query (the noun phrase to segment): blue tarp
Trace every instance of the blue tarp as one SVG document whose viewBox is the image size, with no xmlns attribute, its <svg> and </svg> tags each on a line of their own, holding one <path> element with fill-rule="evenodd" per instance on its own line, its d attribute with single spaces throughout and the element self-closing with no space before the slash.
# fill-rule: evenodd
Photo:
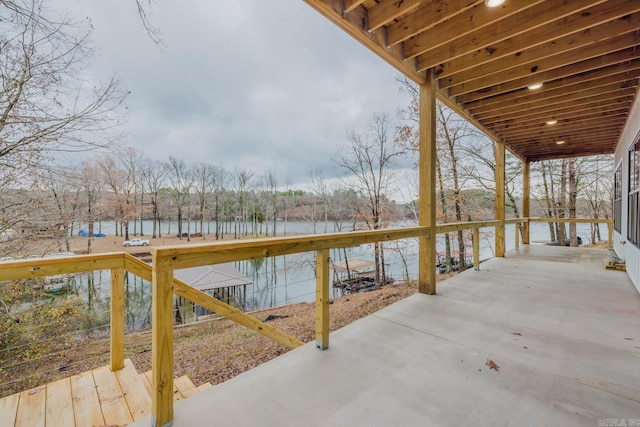
<svg viewBox="0 0 640 427">
<path fill-rule="evenodd" d="M 84 230 L 80 230 L 78 233 L 78 236 L 83 237 L 88 237 L 89 235 L 88 231 Z M 94 232 L 93 237 L 106 237 L 106 234 L 102 233 L 95 233 Z"/>
</svg>

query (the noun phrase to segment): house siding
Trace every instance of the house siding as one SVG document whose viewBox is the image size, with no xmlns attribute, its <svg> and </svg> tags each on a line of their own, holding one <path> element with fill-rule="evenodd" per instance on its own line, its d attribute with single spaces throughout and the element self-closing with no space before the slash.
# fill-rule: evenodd
<svg viewBox="0 0 640 427">
<path fill-rule="evenodd" d="M 621 233 L 614 231 L 614 248 L 618 256 L 626 260 L 626 266 L 627 272 L 636 288 L 640 293 L 640 249 L 632 244 L 626 244 L 628 223 L 628 204 L 629 182 L 629 150 L 640 134 L 640 100 L 637 95 L 633 106 L 621 138 L 616 148 L 615 157 L 615 163 L 616 167 L 622 163 L 622 190 L 623 194 L 622 201 L 622 222 Z"/>
</svg>

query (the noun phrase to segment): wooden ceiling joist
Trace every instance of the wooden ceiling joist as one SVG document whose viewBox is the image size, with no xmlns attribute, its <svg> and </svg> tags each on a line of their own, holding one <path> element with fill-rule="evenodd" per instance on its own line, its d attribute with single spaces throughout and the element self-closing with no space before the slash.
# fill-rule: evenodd
<svg viewBox="0 0 640 427">
<path fill-rule="evenodd" d="M 433 69 L 440 100 L 477 126 L 494 139 L 504 141 L 508 149 L 521 159 L 538 160 L 613 152 L 637 93 L 640 77 L 640 0 L 508 0 L 500 7 L 488 8 L 483 0 L 304 0 L 320 13 L 392 65 L 409 79 L 419 84 L 425 81 L 426 70 Z M 536 92 L 526 87 L 539 81 L 544 86 Z M 558 121 L 554 126 L 545 125 L 552 117 Z M 561 137 L 567 140 L 560 146 L 554 142 Z"/>
</svg>

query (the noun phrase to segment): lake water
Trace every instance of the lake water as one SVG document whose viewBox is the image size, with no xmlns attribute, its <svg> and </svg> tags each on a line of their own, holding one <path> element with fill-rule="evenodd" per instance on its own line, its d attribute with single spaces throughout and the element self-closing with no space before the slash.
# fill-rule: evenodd
<svg viewBox="0 0 640 427">
<path fill-rule="evenodd" d="M 313 302 L 315 298 L 315 252 L 297 254 L 253 260 L 234 262 L 233 266 L 241 273 L 249 278 L 253 284 L 247 286 L 246 296 L 241 290 L 236 294 L 234 305 L 249 311 L 303 302 Z M 151 284 L 128 273 L 126 279 L 126 322 L 129 330 L 149 328 L 151 319 Z M 100 314 L 98 318 L 108 318 L 110 290 L 110 271 L 99 271 L 78 275 L 72 290 L 86 301 L 91 310 Z M 417 239 L 405 239 L 401 241 L 385 243 L 385 261 L 388 265 L 386 274 L 398 280 L 415 280 L 419 271 L 417 266 L 418 254 Z M 336 231 L 333 224 L 302 222 L 288 222 L 287 227 L 287 234 L 312 234 L 314 229 L 319 233 Z M 481 229 L 480 260 L 494 257 L 494 228 Z M 363 245 L 346 249 L 349 259 L 361 258 L 373 261 L 373 245 Z M 549 241 L 548 225 L 544 223 L 531 223 L 531 241 Z M 515 227 L 509 224 L 506 228 L 506 250 L 514 249 L 515 244 L 514 233 Z M 589 243 L 590 229 L 589 224 L 577 224 L 578 233 L 585 243 Z M 331 250 L 331 257 L 334 262 L 343 261 L 343 250 Z M 437 250 L 444 251 L 444 236 L 438 235 Z M 193 318 L 193 312 L 181 310 L 181 318 Z M 340 295 L 341 290 L 332 287 L 333 296 Z M 279 233 L 284 231 L 284 223 L 278 222 Z M 110 229 L 103 224 L 102 232 L 110 233 Z M 602 226 L 603 237 L 607 234 L 606 226 Z M 458 247 L 455 240 L 452 244 L 452 251 Z M 467 243 L 467 251 L 471 253 L 471 244 Z M 143 228 L 150 231 L 150 223 Z M 410 226 L 415 224 L 406 223 L 400 226 Z M 96 335 L 101 333 L 98 327 Z M 171 230 L 176 230 L 174 223 Z"/>
</svg>

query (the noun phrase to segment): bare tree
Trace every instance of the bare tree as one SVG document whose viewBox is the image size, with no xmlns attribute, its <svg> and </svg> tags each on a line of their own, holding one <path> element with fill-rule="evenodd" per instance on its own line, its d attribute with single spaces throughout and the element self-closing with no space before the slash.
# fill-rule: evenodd
<svg viewBox="0 0 640 427">
<path fill-rule="evenodd" d="M 234 221 L 236 221 L 236 229 L 234 233 L 234 237 L 237 238 L 243 235 L 247 236 L 247 223 L 249 215 L 248 212 L 248 191 L 253 175 L 253 173 L 245 169 L 236 169 L 234 173 L 234 177 L 236 185 L 238 197 L 238 203 L 239 215 L 236 214 Z M 238 223 L 237 225 L 238 216 L 241 221 L 240 226 L 243 227 L 239 230 L 237 229 Z"/>
<path fill-rule="evenodd" d="M 278 193 L 277 189 L 278 187 L 278 183 L 277 178 L 275 172 L 270 170 L 264 177 L 264 185 L 266 193 L 268 199 L 267 208 L 267 219 L 270 213 L 272 224 L 272 235 L 275 236 L 276 234 L 276 230 L 277 220 L 279 212 Z M 267 233 L 268 235 L 268 228 Z"/>
<path fill-rule="evenodd" d="M 71 248 L 69 237 L 73 234 L 73 228 L 81 203 L 80 199 L 82 187 L 76 170 L 59 169 L 47 171 L 46 182 L 53 199 L 54 204 L 53 211 L 57 213 L 60 233 L 60 237 L 64 238 L 65 247 L 65 251 L 70 252 Z M 58 249 L 62 252 L 62 247 Z"/>
<path fill-rule="evenodd" d="M 223 238 L 224 231 L 221 226 L 220 221 L 221 215 L 224 211 L 225 205 L 223 202 L 223 197 L 227 178 L 226 171 L 220 166 L 214 166 L 211 175 L 209 176 L 210 180 L 210 187 L 212 191 L 214 214 L 214 219 L 216 224 L 215 232 L 216 240 Z"/>
<path fill-rule="evenodd" d="M 350 145 L 339 148 L 335 159 L 337 163 L 347 174 L 347 180 L 355 190 L 361 192 L 365 200 L 364 205 L 355 207 L 369 229 L 378 229 L 382 227 L 386 218 L 388 200 L 385 195 L 390 188 L 397 158 L 404 153 L 396 143 L 397 139 L 389 134 L 390 118 L 385 114 L 377 114 L 373 116 L 370 132 L 366 134 L 360 134 L 353 131 L 349 133 Z M 386 280 L 383 247 L 381 243 L 375 243 L 374 248 L 375 254 L 376 284 L 383 284 Z"/>
<path fill-rule="evenodd" d="M 0 3 L 0 14 L 2 21 L 0 32 L 0 167 L 21 167 L 38 165 L 51 151 L 77 151 L 97 148 L 113 142 L 115 127 L 121 122 L 120 109 L 126 96 L 115 79 L 102 86 L 97 86 L 92 79 L 83 77 L 86 60 L 92 53 L 88 46 L 88 39 L 91 29 L 89 22 L 81 23 L 64 18 L 54 19 L 41 0 L 7 0 Z"/>
<path fill-rule="evenodd" d="M 99 199 L 102 193 L 103 183 L 100 179 L 100 171 L 86 161 L 82 163 L 80 173 L 80 184 L 85 197 L 86 214 L 85 218 L 88 225 L 87 254 L 91 254 L 91 245 L 94 233 L 94 223 L 95 219 L 94 212 L 95 206 Z"/>
<path fill-rule="evenodd" d="M 213 190 L 215 169 L 211 164 L 201 162 L 196 164 L 191 167 L 191 174 L 193 181 L 194 192 L 196 196 L 198 204 L 200 225 L 200 232 L 204 238 L 204 226 L 205 210 L 207 206 L 207 202 L 210 194 Z"/>
<path fill-rule="evenodd" d="M 183 209 L 185 205 L 189 206 L 189 198 L 192 185 L 192 179 L 188 166 L 184 160 L 179 160 L 171 155 L 165 165 L 168 179 L 171 184 L 171 196 L 176 206 L 177 211 L 178 235 L 182 239 L 183 231 L 182 227 L 183 215 Z M 187 239 L 190 240 L 190 234 L 188 229 L 187 235 Z M 188 223 L 190 223 L 190 219 L 188 216 Z"/>
<path fill-rule="evenodd" d="M 142 161 L 141 170 L 141 177 L 151 199 L 152 213 L 152 238 L 161 237 L 159 202 L 159 192 L 166 178 L 166 169 L 162 163 L 155 160 L 146 159 Z"/>
<path fill-rule="evenodd" d="M 121 228 L 122 234 L 126 240 L 129 240 L 129 227 L 131 219 L 135 219 L 135 214 L 136 206 L 134 200 L 134 195 L 136 183 L 136 170 L 138 162 L 137 160 L 139 155 L 135 149 L 130 148 L 113 155 L 103 155 L 98 162 L 103 181 L 110 190 L 115 213 L 116 229 L 116 235 L 118 235 L 118 224 Z"/>
</svg>

